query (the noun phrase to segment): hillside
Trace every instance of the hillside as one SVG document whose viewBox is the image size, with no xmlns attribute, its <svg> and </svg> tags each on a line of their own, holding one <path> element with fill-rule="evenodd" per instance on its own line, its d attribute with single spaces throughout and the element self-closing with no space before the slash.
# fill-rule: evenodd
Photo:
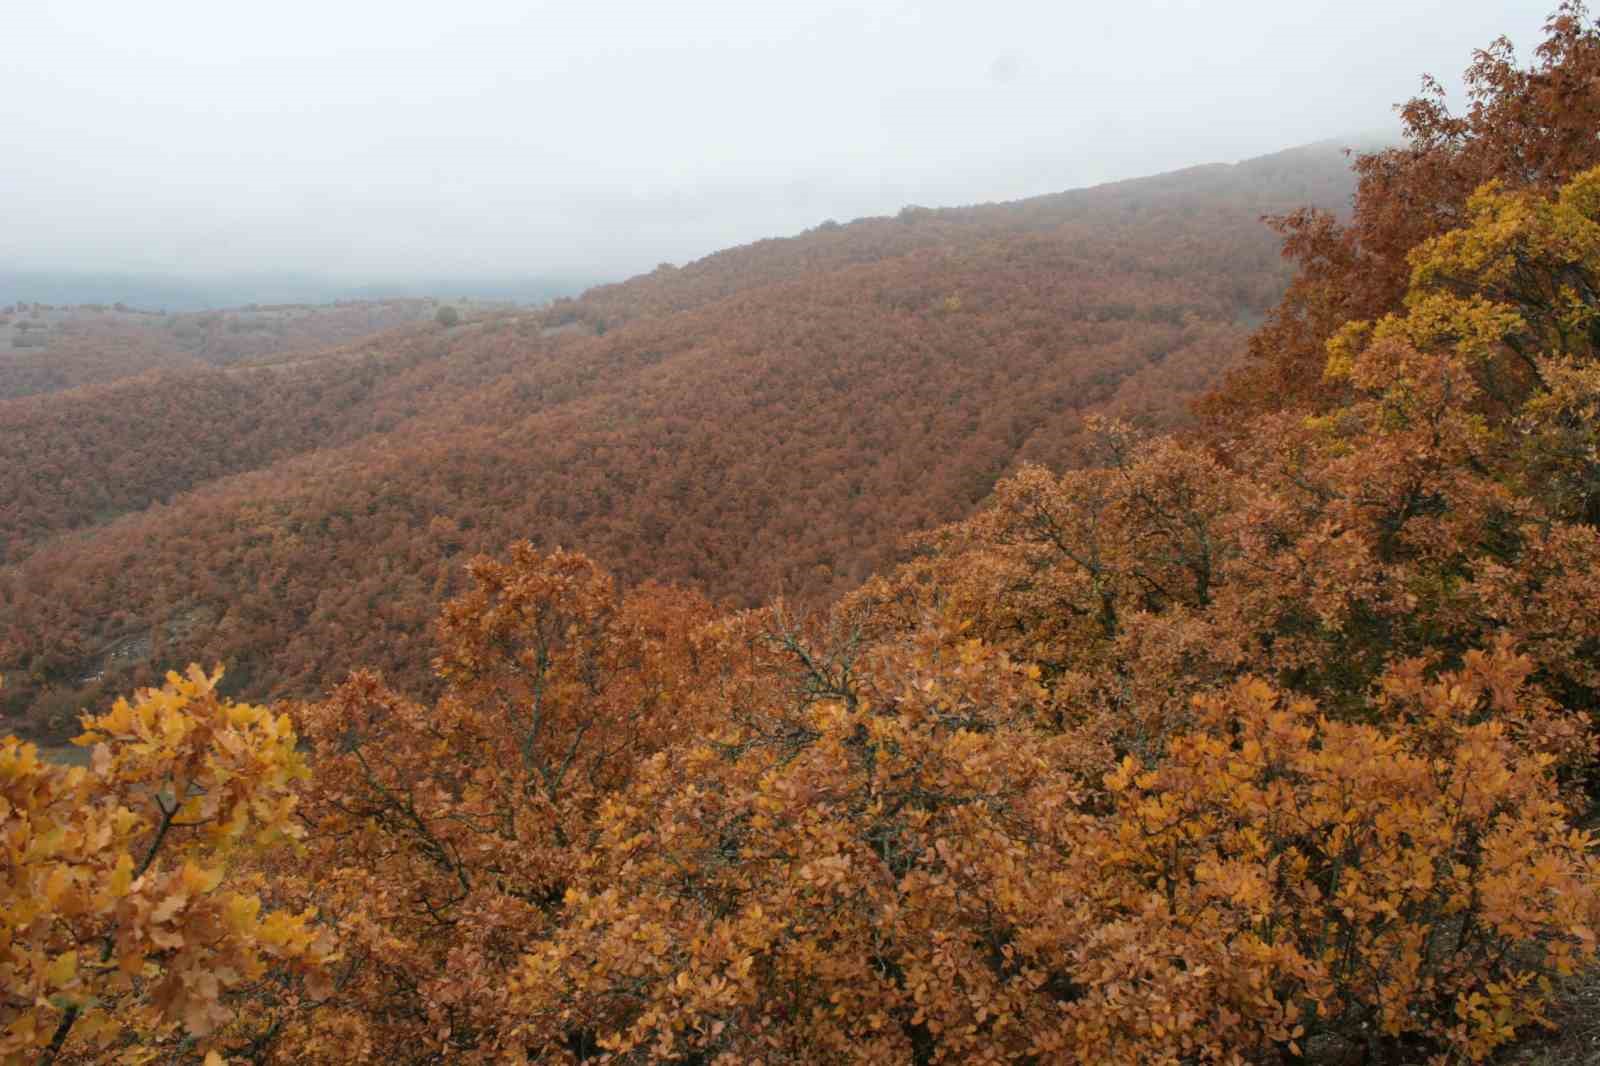
<svg viewBox="0 0 1600 1066">
<path fill-rule="evenodd" d="M 6 639 L 29 654 L 33 726 L 97 685 L 221 647 L 228 671 L 194 663 L 82 714 L 74 764 L 13 735 L 0 745 L 0 1061 L 65 1066 L 134 1059 L 220 1066 L 482 1063 L 910 1066 L 1138 1063 L 1195 1066 L 1597 1066 L 1600 1056 L 1600 150 L 1600 25 L 1567 4 L 1526 68 L 1504 39 L 1474 54 L 1465 115 L 1429 94 L 1405 106 L 1406 144 L 1359 158 L 1351 212 L 1278 218 L 1295 275 L 1237 361 L 1242 273 L 1201 274 L 1135 255 L 1137 225 L 1002 229 L 1003 207 L 962 240 L 949 212 L 869 222 L 851 239 L 768 247 L 815 270 L 708 269 L 666 270 L 558 309 L 409 332 L 241 377 L 242 388 L 299 388 L 281 418 L 347 373 L 371 378 L 338 394 L 352 429 L 325 447 L 302 418 L 297 453 L 219 478 L 189 466 L 193 489 L 90 528 L 51 534 L 4 574 Z M 317 687 L 346 657 L 376 662 L 305 698 L 241 701 L 228 693 Z M 872 227 L 929 225 L 935 245 L 885 227 L 892 255 L 859 258 Z M 1212 380 L 1192 433 L 1177 397 Z M 945 511 L 959 516 L 922 527 L 896 558 L 889 535 Z M 608 554 L 614 569 L 552 540 L 571 533 Z"/>
<path fill-rule="evenodd" d="M 787 590 L 826 600 L 892 562 L 904 534 L 964 515 L 1019 461 L 1076 462 L 1084 415 L 1109 412 L 1157 428 L 1184 424 L 1188 400 L 1219 379 L 1287 281 L 1274 236 L 1258 219 L 1308 200 L 1339 209 L 1353 188 L 1345 156 L 1323 144 L 1233 166 L 1214 166 L 1009 204 L 904 212 L 742 247 L 597 290 L 538 312 L 487 314 L 449 331 L 429 322 L 269 370 L 181 370 L 0 404 L 0 526 L 8 544 L 0 584 L 7 712 L 40 725 L 176 656 L 222 657 L 240 690 L 259 695 L 312 692 L 362 661 L 425 684 L 424 621 L 458 578 L 460 557 L 522 535 L 547 545 L 580 543 L 627 580 L 678 580 L 744 604 Z"/>
<path fill-rule="evenodd" d="M 223 310 L 171 314 L 103 304 L 56 305 L 23 301 L 0 307 L 0 401 L 129 378 L 153 370 L 196 370 L 272 359 L 285 353 L 308 352 L 365 338 L 377 332 L 431 318 L 437 303 L 423 298 L 319 304 L 252 305 Z"/>
<path fill-rule="evenodd" d="M 0 564 L 18 561 L 52 536 L 164 502 L 195 486 L 310 450 L 334 447 L 392 429 L 417 412 L 419 403 L 437 405 L 482 383 L 486 374 L 503 373 L 509 364 L 504 357 L 490 370 L 467 358 L 450 359 L 451 337 L 432 325 L 394 330 L 349 346 L 291 353 L 226 367 L 153 370 L 106 383 L 0 403 Z"/>
</svg>

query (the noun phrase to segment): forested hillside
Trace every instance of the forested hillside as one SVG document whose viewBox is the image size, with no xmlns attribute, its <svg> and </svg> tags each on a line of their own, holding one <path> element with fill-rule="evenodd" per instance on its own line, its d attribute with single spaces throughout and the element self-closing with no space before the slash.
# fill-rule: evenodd
<svg viewBox="0 0 1600 1066">
<path fill-rule="evenodd" d="M 451 336 L 431 326 L 393 331 L 354 346 L 299 352 L 226 368 L 141 373 L 111 383 L 0 403 L 0 531 L 0 563 L 17 561 L 57 534 L 165 502 L 191 488 L 225 476 L 270 465 L 276 459 L 343 444 L 392 429 L 417 414 L 421 405 L 441 406 L 510 366 L 506 352 L 486 371 L 480 359 L 452 358 Z"/>
<path fill-rule="evenodd" d="M 119 380 L 148 371 L 218 367 L 337 345 L 434 315 L 435 303 L 426 299 L 351 302 L 324 306 L 295 305 L 255 306 L 230 310 L 168 314 L 117 306 L 93 305 L 57 306 L 31 302 L 0 307 L 0 400 Z"/>
<path fill-rule="evenodd" d="M 626 579 L 688 582 L 716 598 L 750 605 L 781 592 L 822 603 L 892 562 L 904 534 L 967 514 L 1020 461 L 1072 464 L 1080 459 L 1084 415 L 1103 412 L 1154 428 L 1183 424 L 1189 402 L 1230 367 L 1288 279 L 1274 236 L 1259 217 L 1307 202 L 1344 210 L 1354 181 L 1340 146 L 1326 143 L 1232 166 L 1220 165 L 1010 204 L 899 213 L 731 250 L 534 311 L 475 314 L 453 329 L 429 321 L 312 358 L 281 356 L 275 369 L 179 370 L 0 404 L 0 662 L 13 678 L 0 700 L 19 726 L 61 728 L 83 702 L 141 679 L 167 658 L 222 658 L 235 691 L 260 696 L 312 693 L 362 662 L 426 686 L 425 622 L 459 578 L 459 558 L 525 536 L 544 546 L 581 544 Z"/>
<path fill-rule="evenodd" d="M 1034 232 L 975 248 L 927 247 L 757 287 L 640 280 L 637 316 L 588 338 L 549 319 L 483 321 L 451 332 L 451 353 L 544 353 L 479 390 L 457 389 L 395 429 L 205 486 L 179 502 L 46 543 L 5 576 L 14 644 L 32 655 L 113 613 L 163 661 L 257 625 L 259 641 L 337 641 L 391 668 L 358 670 L 310 700 L 239 701 L 200 665 L 82 716 L 83 767 L 53 764 L 15 736 L 0 745 L 0 1062 L 471 1063 L 1315 1066 L 1596 1063 L 1600 897 L 1600 143 L 1600 27 L 1569 3 L 1526 68 L 1500 45 L 1478 56 L 1464 116 L 1427 97 L 1407 110 L 1407 145 L 1365 158 L 1349 218 L 1289 217 L 1294 281 L 1193 433 L 1163 432 L 1163 406 L 1116 410 L 1159 337 L 1205 381 L 1223 368 L 1239 305 L 1195 276 L 1133 258 L 1101 289 L 1079 252 Z M 719 587 L 672 538 L 683 520 L 722 565 L 765 573 L 707 524 L 714 515 L 773 553 L 823 527 L 836 553 L 890 501 L 853 505 L 850 480 L 927 495 L 911 554 L 829 599 L 849 565 L 813 569 L 798 595 L 730 609 L 690 585 L 618 578 L 583 551 L 531 541 L 571 529 L 622 561 Z M 996 394 L 1086 370 L 1033 351 L 1072 341 L 1099 366 L 1028 432 L 1012 431 Z M 308 643 L 249 657 L 247 688 L 310 684 L 331 666 Z M 957 477 L 992 438 L 995 456 L 1042 456 L 984 486 Z M 460 561 L 501 508 L 537 527 Z M 698 475 L 680 486 L 660 453 L 690 453 Z M 833 463 L 837 494 L 803 494 Z M 391 637 L 427 669 L 383 655 Z M 410 642 L 437 595 L 427 641 Z M 1380 224 L 1404 216 L 1405 243 Z"/>
</svg>

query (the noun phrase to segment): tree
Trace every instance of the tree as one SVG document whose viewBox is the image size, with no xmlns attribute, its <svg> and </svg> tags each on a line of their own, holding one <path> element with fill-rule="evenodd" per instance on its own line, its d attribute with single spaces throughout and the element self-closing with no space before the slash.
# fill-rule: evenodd
<svg viewBox="0 0 1600 1066">
<path fill-rule="evenodd" d="M 429 705 L 393 694 L 371 673 L 358 673 L 327 700 L 299 712 L 318 774 L 301 801 L 309 834 L 304 862 L 323 910 L 339 917 L 355 973 L 319 1026 L 339 1028 L 341 1045 L 419 1061 L 432 1056 L 494 1056 L 507 1050 L 509 976 L 524 952 L 546 933 L 593 846 L 597 813 L 653 755 L 693 734 L 698 725 L 696 675 L 708 682 L 718 671 L 715 645 L 697 632 L 711 614 L 697 596 L 649 586 L 621 596 L 610 579 L 585 557 L 560 551 L 544 557 L 526 543 L 514 546 L 505 563 L 480 557 L 469 566 L 473 587 L 444 608 L 438 626 L 440 653 L 434 664 L 445 693 Z"/>
<path fill-rule="evenodd" d="M 1284 405 L 1324 408 L 1344 398 L 1340 382 L 1323 380 L 1324 344 L 1348 319 L 1377 319 L 1398 309 L 1410 281 L 1409 254 L 1416 245 L 1460 225 L 1468 197 L 1490 180 L 1546 193 L 1600 162 L 1600 142 L 1592 135 L 1600 108 L 1600 31 L 1579 0 L 1565 0 L 1548 22 L 1531 66 L 1520 66 L 1511 42 L 1503 37 L 1479 52 L 1465 74 L 1470 103 L 1465 115 L 1452 114 L 1446 105 L 1444 88 L 1429 77 L 1422 95 L 1399 107 L 1408 142 L 1403 146 L 1357 158 L 1359 184 L 1351 220 L 1343 226 L 1324 210 L 1301 209 L 1272 220 L 1285 239 L 1284 253 L 1298 268 L 1290 289 L 1265 326 L 1251 340 L 1248 360 L 1200 407 L 1215 426 L 1242 427 L 1242 416 Z"/>
<path fill-rule="evenodd" d="M 92 751 L 88 768 L 42 763 L 35 747 L 10 737 L 0 743 L 0 842 L 5 854 L 0 891 L 0 1060 L 11 1062 L 86 1061 L 114 1047 L 224 1049 L 251 1042 L 325 994 L 333 944 L 311 911 L 266 910 L 241 859 L 291 843 L 296 836 L 294 783 L 307 775 L 287 717 L 217 697 L 215 675 L 194 668 L 97 716 L 86 716 L 78 743 Z"/>
</svg>

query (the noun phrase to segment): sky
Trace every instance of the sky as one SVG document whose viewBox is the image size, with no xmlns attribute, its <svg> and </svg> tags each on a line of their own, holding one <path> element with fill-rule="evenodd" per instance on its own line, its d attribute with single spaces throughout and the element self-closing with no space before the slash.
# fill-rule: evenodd
<svg viewBox="0 0 1600 1066">
<path fill-rule="evenodd" d="M 907 203 L 936 206 L 1005 200 L 1396 128 L 1391 105 L 1414 94 L 1424 71 L 1454 87 L 1473 50 L 1506 33 L 1528 56 L 1553 0 L 990 0 L 561 0 L 281 0 L 260 4 L 178 0 L 31 0 L 6 7 L 0 65 L 0 264 L 14 270 L 153 273 L 192 277 L 281 272 L 373 283 L 411 278 L 619 277 L 833 219 L 892 213 Z"/>
</svg>

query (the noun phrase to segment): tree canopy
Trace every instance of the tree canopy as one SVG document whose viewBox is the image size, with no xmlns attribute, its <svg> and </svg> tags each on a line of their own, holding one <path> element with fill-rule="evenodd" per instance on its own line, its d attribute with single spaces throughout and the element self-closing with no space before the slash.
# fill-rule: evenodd
<svg viewBox="0 0 1600 1066">
<path fill-rule="evenodd" d="M 6 1062 L 1093 1063 L 1479 1062 L 1559 1024 L 1567 985 L 1599 964 L 1600 860 L 1591 830 L 1600 771 L 1600 162 L 1582 162 L 1550 85 L 1583 87 L 1600 32 L 1573 6 L 1557 14 L 1535 70 L 1482 79 L 1473 117 L 1442 142 L 1412 104 L 1413 145 L 1366 164 L 1352 234 L 1400 212 L 1384 188 L 1424 219 L 1389 262 L 1398 292 L 1339 294 L 1339 274 L 1308 264 L 1211 411 L 1209 432 L 1176 436 L 1105 415 L 1084 420 L 1079 465 L 1023 465 L 971 512 L 918 534 L 904 558 L 823 607 L 790 597 L 734 610 L 682 586 L 619 582 L 588 555 L 522 541 L 473 559 L 433 622 L 425 686 L 360 669 L 321 697 L 268 708 L 229 700 L 199 667 L 82 720 L 88 767 L 53 766 L 13 737 L 0 752 L 0 1055 Z M 1309 388 L 1239 399 L 1269 350 Z M 1385 255 L 1372 240 L 1323 231 L 1355 257 Z M 1424 177 L 1462 167 L 1474 187 Z"/>
</svg>

